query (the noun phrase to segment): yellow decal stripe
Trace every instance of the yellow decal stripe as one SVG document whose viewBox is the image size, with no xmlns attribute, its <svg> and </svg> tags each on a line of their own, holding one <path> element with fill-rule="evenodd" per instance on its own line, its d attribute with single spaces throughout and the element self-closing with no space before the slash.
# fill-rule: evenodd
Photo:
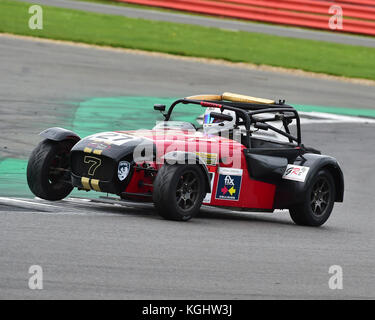
<svg viewBox="0 0 375 320">
<path fill-rule="evenodd" d="M 90 179 L 85 177 L 82 177 L 81 180 L 82 185 L 84 189 L 89 190 L 91 190 L 90 183 Z"/>
<path fill-rule="evenodd" d="M 99 184 L 100 181 L 96 179 L 92 179 L 91 181 L 91 185 L 92 187 L 95 191 L 99 191 L 100 192 L 101 190 Z"/>
<path fill-rule="evenodd" d="M 97 155 L 101 155 L 103 151 L 104 150 L 99 150 L 97 149 L 92 152 Z"/>
<path fill-rule="evenodd" d="M 85 149 L 84 147 L 84 152 L 87 153 L 91 153 L 92 151 L 92 149 L 87 147 Z"/>
</svg>

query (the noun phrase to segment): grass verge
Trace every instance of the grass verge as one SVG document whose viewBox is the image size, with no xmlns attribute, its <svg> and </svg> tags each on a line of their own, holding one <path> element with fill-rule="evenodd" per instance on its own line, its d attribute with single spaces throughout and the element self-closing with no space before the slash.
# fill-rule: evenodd
<svg viewBox="0 0 375 320">
<path fill-rule="evenodd" d="M 245 62 L 297 69 L 334 75 L 375 80 L 375 48 L 370 48 L 275 36 L 255 33 L 226 31 L 226 30 L 166 22 L 152 21 L 85 12 L 81 11 L 43 6 L 43 30 L 31 30 L 28 26 L 28 22 L 31 16 L 28 12 L 31 3 L 14 2 L 9 0 L 1 0 L 0 5 L 0 32 L 79 42 L 100 45 L 138 49 L 168 53 L 179 55 L 221 59 L 234 62 Z"/>
</svg>

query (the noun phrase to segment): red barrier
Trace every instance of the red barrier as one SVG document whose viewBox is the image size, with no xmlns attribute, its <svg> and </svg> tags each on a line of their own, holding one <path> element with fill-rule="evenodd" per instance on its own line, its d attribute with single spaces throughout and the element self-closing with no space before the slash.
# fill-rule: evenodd
<svg viewBox="0 0 375 320">
<path fill-rule="evenodd" d="M 248 5 L 231 3 L 227 0 L 218 1 L 196 0 L 117 0 L 119 1 L 137 4 L 167 8 L 192 12 L 213 15 L 251 20 L 280 24 L 307 27 L 312 28 L 329 30 L 329 21 L 331 17 L 328 15 L 322 15 L 302 13 L 293 11 L 288 11 L 271 8 L 257 7 Z M 344 30 L 337 29 L 336 32 L 345 32 L 363 34 L 375 36 L 375 23 L 373 22 L 349 19 L 344 19 L 343 24 Z M 275 1 L 266 1 L 269 2 L 277 2 Z"/>
<path fill-rule="evenodd" d="M 330 7 L 334 5 L 340 5 L 343 11 L 345 17 L 351 17 L 355 18 L 371 20 L 375 20 L 375 7 L 365 7 L 361 5 L 347 4 L 338 4 L 337 2 L 333 2 L 305 0 L 269 0 L 265 1 L 257 0 L 219 0 L 219 2 L 223 2 L 237 4 L 261 7 L 279 9 L 294 11 L 298 11 L 310 13 L 315 13 L 324 15 L 328 15 Z"/>
<path fill-rule="evenodd" d="M 368 6 L 375 6 L 375 1 L 373 0 L 339 0 L 334 2 L 338 4 L 343 3 L 347 3 L 359 5 Z"/>
</svg>

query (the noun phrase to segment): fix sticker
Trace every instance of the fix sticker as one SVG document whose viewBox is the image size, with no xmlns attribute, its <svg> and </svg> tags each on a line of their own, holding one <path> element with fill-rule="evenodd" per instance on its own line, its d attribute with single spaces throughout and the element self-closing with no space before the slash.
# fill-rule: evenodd
<svg viewBox="0 0 375 320">
<path fill-rule="evenodd" d="M 217 186 L 216 195 L 216 199 L 221 200 L 227 200 L 238 201 L 239 199 L 241 187 L 242 177 L 242 169 L 238 169 L 220 168 Z"/>
<path fill-rule="evenodd" d="M 297 181 L 302 182 L 306 181 L 305 180 L 307 175 L 310 168 L 308 167 L 301 166 L 295 165 L 291 165 L 289 164 L 282 178 L 285 179 Z"/>
<path fill-rule="evenodd" d="M 214 181 L 215 177 L 215 173 L 211 172 L 209 173 L 210 177 L 211 191 L 211 192 L 206 194 L 205 198 L 203 199 L 203 203 L 208 204 L 211 202 L 211 198 L 212 194 Z"/>
</svg>

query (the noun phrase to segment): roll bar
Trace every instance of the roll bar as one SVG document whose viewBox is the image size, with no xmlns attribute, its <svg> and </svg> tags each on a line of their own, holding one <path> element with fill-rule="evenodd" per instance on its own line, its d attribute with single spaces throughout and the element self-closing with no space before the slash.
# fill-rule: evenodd
<svg viewBox="0 0 375 320">
<path fill-rule="evenodd" d="M 284 104 L 284 101 L 280 101 L 279 104 L 274 103 L 265 104 L 261 104 L 241 102 L 235 103 L 235 102 L 208 100 L 199 100 L 187 98 L 179 99 L 173 102 L 165 115 L 164 112 L 165 121 L 169 121 L 174 108 L 179 104 L 191 104 L 200 105 L 205 108 L 209 107 L 213 108 L 217 108 L 221 110 L 230 110 L 235 112 L 243 121 L 246 131 L 246 138 L 248 146 L 250 147 L 250 142 L 251 132 L 250 127 L 252 123 L 262 123 L 264 128 L 265 127 L 289 139 L 290 142 L 295 142 L 299 145 L 301 145 L 301 135 L 300 118 L 298 113 L 293 106 Z M 297 136 L 293 136 L 290 132 L 288 126 L 294 118 L 296 120 L 297 132 Z M 285 132 L 267 123 L 274 121 L 282 121 L 284 126 Z M 280 113 L 271 118 L 258 118 L 257 115 L 266 113 Z M 291 113 L 294 115 L 286 115 L 283 113 Z M 204 97 L 202 96 L 194 96 L 197 97 Z"/>
</svg>

